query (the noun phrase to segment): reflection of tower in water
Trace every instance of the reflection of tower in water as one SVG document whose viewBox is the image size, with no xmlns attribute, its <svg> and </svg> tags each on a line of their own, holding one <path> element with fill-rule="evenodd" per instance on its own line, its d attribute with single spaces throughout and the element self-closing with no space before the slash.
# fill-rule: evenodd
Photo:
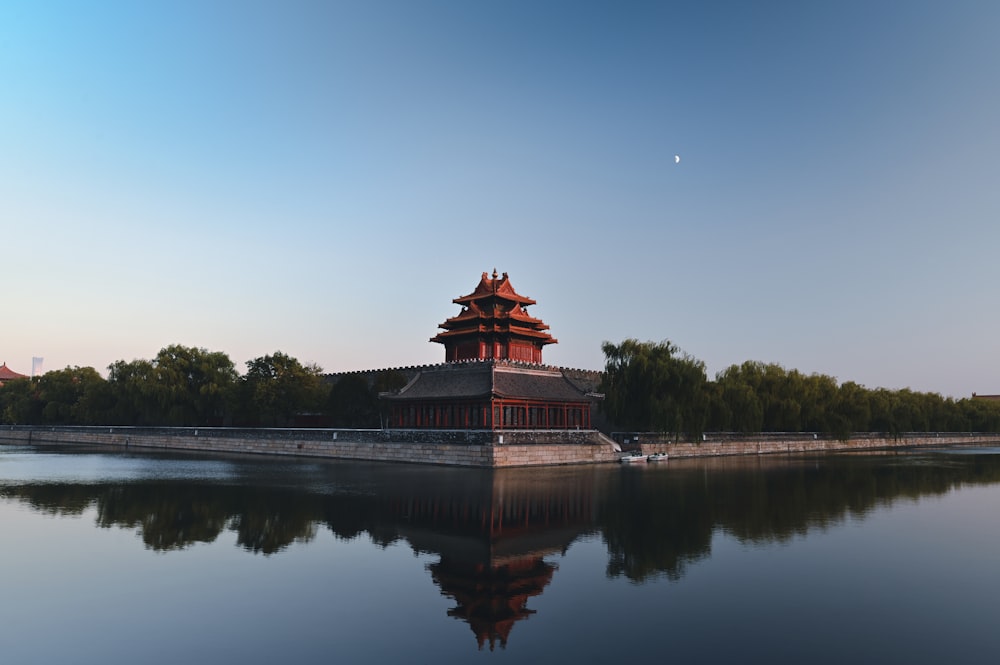
<svg viewBox="0 0 1000 665">
<path fill-rule="evenodd" d="M 505 648 L 514 622 L 526 618 L 536 611 L 527 608 L 528 599 L 541 593 L 551 580 L 556 566 L 547 562 L 540 556 L 528 556 L 503 562 L 496 561 L 475 563 L 455 560 L 443 556 L 439 562 L 428 566 L 434 582 L 440 586 L 443 594 L 454 599 L 458 605 L 448 611 L 448 615 L 466 621 L 473 630 L 480 648 L 488 641 L 492 651 L 498 641 Z"/>
<path fill-rule="evenodd" d="M 541 594 L 553 578 L 557 565 L 545 560 L 546 556 L 561 554 L 578 538 L 593 531 L 596 517 L 594 475 L 577 469 L 561 474 L 549 468 L 542 473 L 532 470 L 498 470 L 478 479 L 475 487 L 439 488 L 409 494 L 392 508 L 403 520 L 398 531 L 418 551 L 439 554 L 440 560 L 427 566 L 432 578 L 444 595 L 455 600 L 456 604 L 447 614 L 467 622 L 473 631 L 481 649 L 487 642 L 491 650 L 498 644 L 505 648 L 514 624 L 535 614 L 528 606 L 530 599 Z"/>
</svg>

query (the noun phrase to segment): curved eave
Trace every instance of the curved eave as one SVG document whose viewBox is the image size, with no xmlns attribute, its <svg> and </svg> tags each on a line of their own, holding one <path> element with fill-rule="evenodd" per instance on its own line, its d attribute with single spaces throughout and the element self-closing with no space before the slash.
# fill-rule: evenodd
<svg viewBox="0 0 1000 665">
<path fill-rule="evenodd" d="M 456 304 L 467 305 L 471 303 L 475 303 L 482 307 L 482 302 L 494 299 L 501 300 L 526 306 L 538 304 L 535 300 L 517 294 L 499 293 L 490 292 L 485 294 L 474 293 L 454 299 L 452 302 Z"/>
<path fill-rule="evenodd" d="M 537 338 L 552 338 L 551 334 L 538 329 L 516 326 L 481 326 L 475 327 L 469 327 L 457 329 L 449 329 L 439 333 L 434 337 L 454 337 L 487 335 L 491 336 L 500 335 L 504 335 L 525 336 Z"/>
<path fill-rule="evenodd" d="M 451 330 L 440 333 L 434 337 L 430 338 L 430 342 L 444 343 L 456 339 L 460 339 L 464 337 L 472 337 L 476 338 L 500 335 L 508 335 L 514 338 L 530 339 L 530 340 L 544 344 L 552 344 L 559 341 L 547 333 L 527 329 L 479 330 L 473 330 L 465 329 L 463 330 Z"/>
<path fill-rule="evenodd" d="M 485 331 L 489 329 L 498 330 L 503 330 L 507 328 L 516 329 L 549 330 L 550 326 L 535 318 L 478 316 L 468 317 L 461 316 L 449 318 L 437 327 L 447 330 L 472 330 L 477 329 Z"/>
</svg>

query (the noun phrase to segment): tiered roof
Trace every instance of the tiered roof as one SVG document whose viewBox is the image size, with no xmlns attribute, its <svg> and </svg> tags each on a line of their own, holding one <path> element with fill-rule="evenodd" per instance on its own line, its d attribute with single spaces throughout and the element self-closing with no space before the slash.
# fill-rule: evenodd
<svg viewBox="0 0 1000 665">
<path fill-rule="evenodd" d="M 448 615 L 465 620 L 473 630 L 480 649 L 487 643 L 492 652 L 498 643 L 505 649 L 514 623 L 532 616 L 536 611 L 527 608 L 528 599 L 541 594 L 551 581 L 556 567 L 539 556 L 526 555 L 522 558 L 497 565 L 488 565 L 478 562 L 467 564 L 442 557 L 440 562 L 429 566 L 433 579 L 441 588 L 443 594 L 456 600 L 457 606 L 447 611 Z"/>
<path fill-rule="evenodd" d="M 485 271 L 473 293 L 452 300 L 463 307 L 460 313 L 438 326 L 444 330 L 429 341 L 445 344 L 447 350 L 459 343 L 473 341 L 501 341 L 508 342 L 512 339 L 523 340 L 540 351 L 542 346 L 558 342 L 546 331 L 550 328 L 543 321 L 528 314 L 526 307 L 536 304 L 535 300 L 518 294 L 511 284 L 506 272 L 499 277 L 495 268 L 491 277 Z"/>
</svg>

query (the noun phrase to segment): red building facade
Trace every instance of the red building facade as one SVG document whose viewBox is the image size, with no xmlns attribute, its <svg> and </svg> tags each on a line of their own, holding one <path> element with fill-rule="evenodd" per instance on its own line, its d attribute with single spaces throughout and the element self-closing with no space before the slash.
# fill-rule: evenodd
<svg viewBox="0 0 1000 665">
<path fill-rule="evenodd" d="M 422 368 L 398 393 L 382 396 L 389 404 L 389 425 L 398 428 L 469 429 L 591 429 L 592 399 L 559 369 L 541 364 L 543 346 L 558 342 L 547 331 L 549 326 L 525 311 L 536 301 L 516 293 L 505 272 L 501 278 L 494 269 L 492 277 L 484 273 L 474 292 L 453 300 L 463 311 L 438 326 L 443 330 L 430 340 L 445 346 L 446 363 Z"/>
</svg>

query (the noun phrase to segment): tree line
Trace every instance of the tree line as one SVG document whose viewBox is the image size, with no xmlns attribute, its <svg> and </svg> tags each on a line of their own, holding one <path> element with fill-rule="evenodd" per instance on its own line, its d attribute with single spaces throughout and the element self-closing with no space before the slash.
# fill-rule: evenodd
<svg viewBox="0 0 1000 665">
<path fill-rule="evenodd" d="M 607 360 L 601 389 L 605 394 L 603 409 L 609 420 L 624 430 L 669 433 L 678 438 L 699 439 L 704 432 L 719 431 L 753 434 L 765 432 L 811 432 L 845 438 L 853 432 L 877 432 L 893 436 L 906 432 L 1000 432 L 1000 402 L 973 398 L 954 399 L 935 394 L 903 390 L 870 389 L 851 381 L 840 383 L 833 377 L 820 374 L 809 375 L 774 364 L 750 361 L 720 371 L 713 382 L 708 379 L 703 362 L 685 353 L 669 341 L 657 343 L 627 339 L 618 345 L 607 341 L 601 346 Z"/>
<path fill-rule="evenodd" d="M 371 381 L 361 375 L 343 375 L 337 382 L 327 379 L 318 365 L 305 364 L 280 351 L 247 361 L 245 374 L 239 374 L 227 354 L 173 344 L 160 350 L 153 359 L 119 360 L 109 366 L 107 380 L 91 367 L 68 367 L 35 377 L 6 381 L 0 389 L 0 422 L 5 424 L 50 425 L 189 426 L 254 426 L 275 427 L 314 425 L 367 428 L 379 426 L 378 392 L 402 387 L 406 380 L 394 370 L 380 373 Z"/>
<path fill-rule="evenodd" d="M 375 374 L 345 374 L 332 381 L 318 366 L 303 363 L 279 351 L 246 362 L 246 370 L 241 376 L 226 353 L 171 344 L 149 360 L 116 361 L 108 367 L 107 380 L 91 367 L 69 367 L 31 378 L 7 380 L 0 389 L 0 424 L 38 425 L 209 426 L 321 426 L 363 428 L 381 427 L 378 393 L 400 389 L 407 379 L 393 369 Z M 1000 432 L 1000 402 L 973 398 L 955 399 L 907 390 L 869 389 L 851 381 L 840 383 L 833 377 L 784 369 L 781 365 L 750 361 L 728 367 L 709 381 L 704 364 L 668 341 L 657 343 L 627 339 L 619 344 L 603 343 L 606 364 L 600 389 L 606 396 L 600 408 L 617 429 L 665 433 L 693 440 L 710 431 L 750 434 L 765 432 L 814 432 L 844 438 L 855 432 L 878 432 L 893 436 L 906 432 Z"/>
</svg>

